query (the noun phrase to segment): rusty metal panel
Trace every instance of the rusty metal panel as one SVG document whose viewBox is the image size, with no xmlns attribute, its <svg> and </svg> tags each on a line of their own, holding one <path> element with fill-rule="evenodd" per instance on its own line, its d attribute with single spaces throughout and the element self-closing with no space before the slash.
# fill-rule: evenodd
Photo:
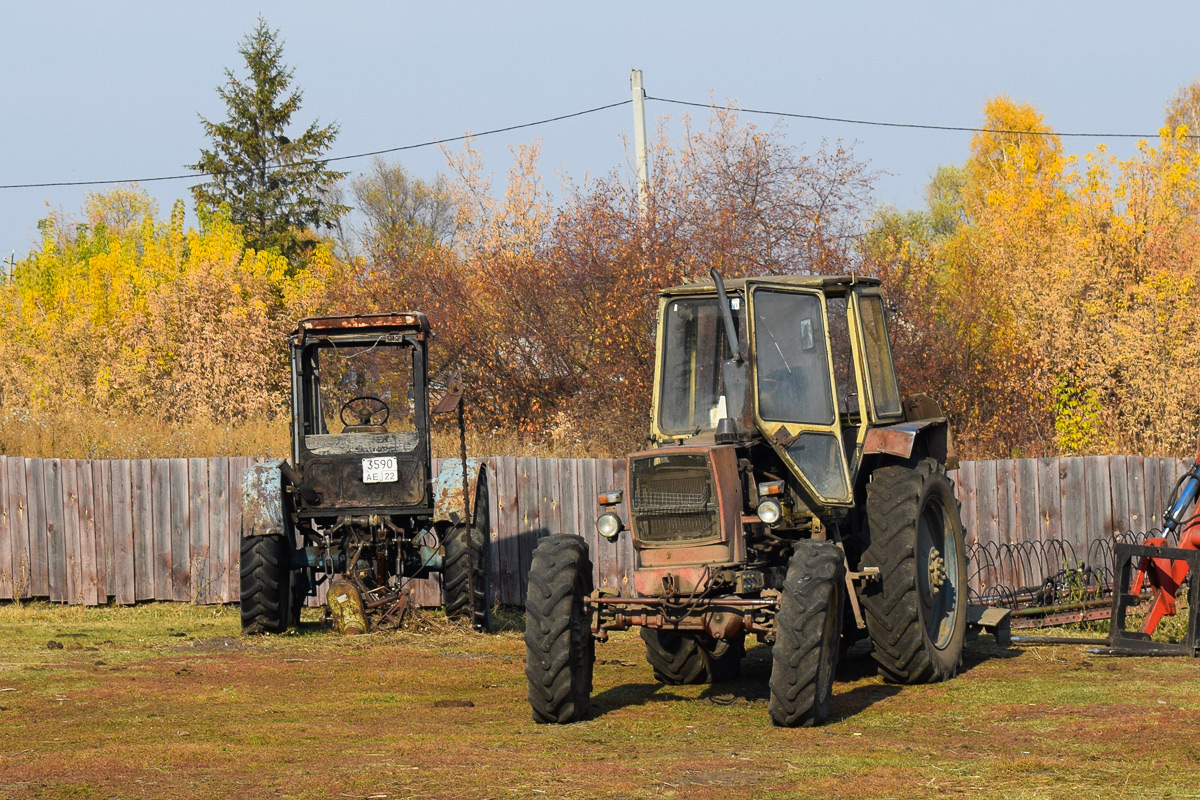
<svg viewBox="0 0 1200 800">
<path fill-rule="evenodd" d="M 435 459 L 432 469 L 436 472 L 433 482 L 434 520 L 458 524 L 462 521 L 464 512 L 463 491 L 463 462 L 461 458 Z M 467 494 L 474 503 L 478 482 L 480 460 L 468 458 L 466 462 L 467 484 L 466 488 Z"/>
<path fill-rule="evenodd" d="M 241 486 L 241 536 L 282 535 L 285 531 L 282 498 L 282 481 L 280 469 L 274 464 L 245 466 Z"/>
</svg>

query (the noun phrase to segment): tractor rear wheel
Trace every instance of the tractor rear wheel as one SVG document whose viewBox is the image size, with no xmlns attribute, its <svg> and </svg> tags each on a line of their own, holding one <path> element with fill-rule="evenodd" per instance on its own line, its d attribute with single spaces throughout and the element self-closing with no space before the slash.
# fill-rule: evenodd
<svg viewBox="0 0 1200 800">
<path fill-rule="evenodd" d="M 715 683 L 733 679 L 739 674 L 741 661 L 745 654 L 744 643 L 744 634 L 728 640 L 718 640 L 706 634 L 686 634 L 643 627 L 640 634 L 646 645 L 646 657 L 656 680 L 671 685 Z"/>
<path fill-rule="evenodd" d="M 240 551 L 240 606 L 242 631 L 246 634 L 278 633 L 286 630 L 293 618 L 292 608 L 291 551 L 282 535 L 243 536 Z"/>
<path fill-rule="evenodd" d="M 810 726 L 822 722 L 828 715 L 840 644 L 845 574 L 844 554 L 835 544 L 823 541 L 801 540 L 796 542 L 785 579 L 776 620 L 776 640 L 774 644 L 768 710 L 773 724 L 784 727 Z"/>
<path fill-rule="evenodd" d="M 487 596 L 488 578 L 486 540 L 485 532 L 475 527 L 467 528 L 460 525 L 449 529 L 444 540 L 443 578 L 446 617 L 467 620 L 477 632 L 487 632 L 491 631 L 491 611 Z"/>
<path fill-rule="evenodd" d="M 589 712 L 594 660 L 594 643 L 585 601 L 593 588 L 592 568 L 586 543 L 580 536 L 560 534 L 542 538 L 534 551 L 528 579 L 525 632 L 528 697 L 536 723 L 567 723 L 584 719 Z"/>
<path fill-rule="evenodd" d="M 881 580 L 868 584 L 861 601 L 880 674 L 888 681 L 906 684 L 938 681 L 954 677 L 961 661 L 967 621 L 967 572 L 964 537 L 958 505 L 950 482 L 940 462 L 927 457 L 911 466 L 889 466 L 875 470 L 867 487 L 867 532 L 869 541 L 861 560 L 863 566 L 879 567 Z"/>
</svg>

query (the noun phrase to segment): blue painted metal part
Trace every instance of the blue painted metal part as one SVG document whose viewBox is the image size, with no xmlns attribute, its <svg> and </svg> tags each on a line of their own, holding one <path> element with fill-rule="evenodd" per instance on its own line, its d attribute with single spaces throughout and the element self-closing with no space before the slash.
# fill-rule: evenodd
<svg viewBox="0 0 1200 800">
<path fill-rule="evenodd" d="M 418 557 L 423 568 L 427 569 L 440 571 L 443 567 L 443 552 L 441 548 L 435 549 L 423 544 L 418 548 Z"/>
<path fill-rule="evenodd" d="M 435 522 L 449 522 L 453 524 L 461 524 L 464 518 L 463 485 L 463 460 L 456 458 L 444 460 L 440 471 L 433 481 L 434 513 Z M 471 497 L 473 511 L 478 481 L 480 461 L 476 459 L 467 459 L 467 496 Z"/>
<path fill-rule="evenodd" d="M 1197 470 L 1200 465 L 1200 461 L 1188 471 L 1180 488 L 1178 498 L 1172 507 L 1164 516 L 1164 532 L 1174 532 L 1178 526 L 1184 522 L 1187 514 L 1200 492 L 1200 480 L 1197 476 Z"/>
<path fill-rule="evenodd" d="M 242 536 L 283 535 L 285 531 L 282 496 L 282 484 L 280 468 L 276 463 L 250 466 L 245 473 L 242 485 Z"/>
</svg>

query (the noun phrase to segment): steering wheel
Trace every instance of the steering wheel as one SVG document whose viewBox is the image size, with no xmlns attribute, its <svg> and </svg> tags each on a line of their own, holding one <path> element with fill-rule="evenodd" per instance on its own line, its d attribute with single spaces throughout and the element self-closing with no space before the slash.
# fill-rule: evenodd
<svg viewBox="0 0 1200 800">
<path fill-rule="evenodd" d="M 354 397 L 345 402 L 341 408 L 339 416 L 344 426 L 348 427 L 377 425 L 382 427 L 390 417 L 390 408 L 382 399 L 372 396 L 363 395 Z M 348 412 L 358 418 L 356 422 L 348 422 L 347 417 Z M 378 422 L 372 421 L 380 414 L 384 415 Z"/>
</svg>

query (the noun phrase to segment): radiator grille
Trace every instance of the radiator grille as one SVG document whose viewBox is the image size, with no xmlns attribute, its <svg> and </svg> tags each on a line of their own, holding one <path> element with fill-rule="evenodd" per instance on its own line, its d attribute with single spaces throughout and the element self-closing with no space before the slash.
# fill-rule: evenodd
<svg viewBox="0 0 1200 800">
<path fill-rule="evenodd" d="M 635 535 L 640 542 L 651 544 L 672 544 L 706 540 L 719 535 L 718 505 L 708 459 L 701 455 L 680 454 L 647 456 L 635 460 L 631 466 L 631 486 L 632 492 L 631 513 Z"/>
</svg>

